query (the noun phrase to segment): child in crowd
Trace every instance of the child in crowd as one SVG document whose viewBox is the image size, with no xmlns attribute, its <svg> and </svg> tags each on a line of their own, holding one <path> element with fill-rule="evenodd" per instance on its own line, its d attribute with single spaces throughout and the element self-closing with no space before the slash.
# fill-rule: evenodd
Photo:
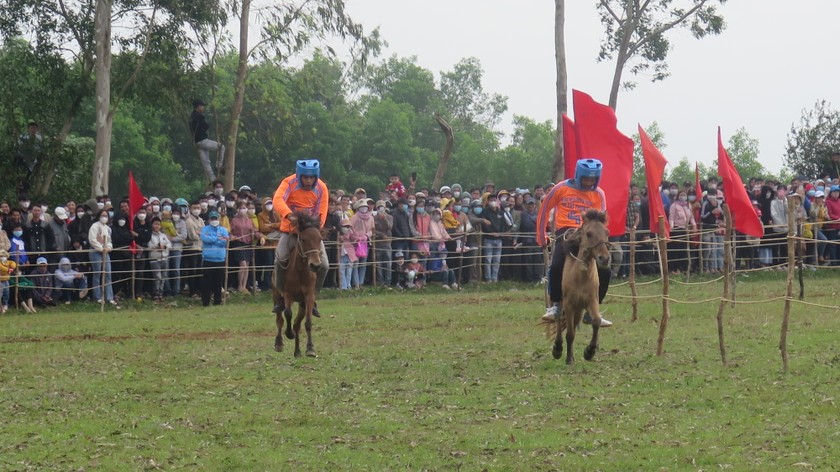
<svg viewBox="0 0 840 472">
<path fill-rule="evenodd" d="M 422 263 L 420 262 L 418 253 L 411 253 L 411 258 L 409 263 L 406 267 L 406 271 L 408 286 L 414 288 L 423 288 L 425 284 L 425 270 Z"/>
<path fill-rule="evenodd" d="M 10 292 L 10 280 L 11 276 L 17 268 L 17 264 L 13 261 L 9 259 L 9 255 L 8 251 L 4 249 L 0 249 L 0 290 L 2 293 L 2 304 L 0 307 L 0 312 L 5 313 L 7 312 L 9 304 Z"/>
<path fill-rule="evenodd" d="M 355 243 L 357 239 L 349 219 L 344 219 L 341 224 L 340 234 L 338 240 L 340 245 L 339 254 L 339 272 L 340 284 L 339 288 L 342 290 L 349 290 L 351 285 L 352 276 L 358 259 L 356 252 Z"/>
<path fill-rule="evenodd" d="M 394 273 L 396 277 L 396 284 L 397 288 L 402 289 L 407 288 L 407 266 L 406 268 L 404 253 L 401 251 L 397 251 L 394 256 L 395 262 L 395 266 Z"/>
</svg>

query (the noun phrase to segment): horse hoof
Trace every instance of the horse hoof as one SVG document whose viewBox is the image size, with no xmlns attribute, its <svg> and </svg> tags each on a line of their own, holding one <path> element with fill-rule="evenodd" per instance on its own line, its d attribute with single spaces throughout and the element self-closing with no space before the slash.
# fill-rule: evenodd
<svg viewBox="0 0 840 472">
<path fill-rule="evenodd" d="M 287 328 L 285 331 L 285 335 L 289 340 L 295 339 L 295 335 L 294 331 L 290 328 Z"/>
<path fill-rule="evenodd" d="M 275 344 L 274 346 L 274 350 L 277 352 L 282 352 L 284 347 L 282 344 Z"/>
<path fill-rule="evenodd" d="M 567 358 L 566 361 L 566 365 L 570 366 L 574 364 L 575 363 L 574 358 Z"/>
<path fill-rule="evenodd" d="M 561 358 L 563 353 L 562 346 L 560 347 L 554 347 L 552 350 L 552 355 L 555 360 L 559 359 Z"/>
<path fill-rule="evenodd" d="M 299 358 L 301 357 L 301 353 L 299 350 L 295 352 L 294 355 L 295 358 Z"/>
<path fill-rule="evenodd" d="M 317 356 L 314 350 L 312 349 L 306 351 L 306 356 L 309 357 L 313 357 L 313 358 L 317 357 Z"/>
<path fill-rule="evenodd" d="M 596 349 L 587 347 L 584 351 L 584 359 L 588 361 L 590 361 L 594 358 L 596 351 Z"/>
</svg>

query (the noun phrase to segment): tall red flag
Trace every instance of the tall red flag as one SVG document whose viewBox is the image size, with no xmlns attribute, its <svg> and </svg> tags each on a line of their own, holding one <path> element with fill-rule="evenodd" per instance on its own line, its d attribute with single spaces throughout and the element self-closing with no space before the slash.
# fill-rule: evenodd
<svg viewBox="0 0 840 472">
<path fill-rule="evenodd" d="M 573 99 L 575 118 L 575 133 L 579 158 L 597 158 L 605 165 L 599 184 L 606 194 L 609 225 L 611 237 L 625 234 L 626 214 L 629 197 L 629 187 L 633 170 L 633 152 L 634 142 L 616 129 L 617 119 L 614 111 L 608 106 L 595 102 L 591 96 L 577 90 L 573 90 Z"/>
<path fill-rule="evenodd" d="M 648 191 L 648 200 L 650 229 L 652 233 L 658 233 L 658 222 L 661 215 L 667 223 L 667 216 L 664 209 L 661 193 L 658 189 L 662 181 L 665 167 L 667 164 L 667 160 L 655 146 L 642 127 L 638 124 L 638 128 L 645 166 L 646 179 Z M 669 225 L 665 224 L 664 228 L 665 232 L 664 237 L 669 237 Z"/>
<path fill-rule="evenodd" d="M 699 164 L 696 161 L 695 166 L 695 191 L 698 203 L 701 199 L 702 195 L 702 188 L 700 182 Z"/>
<path fill-rule="evenodd" d="M 753 206 L 740 177 L 722 143 L 720 127 L 718 127 L 718 172 L 723 180 L 726 203 L 729 207 L 735 229 L 739 232 L 759 238 L 764 235 L 762 223 Z"/>
<path fill-rule="evenodd" d="M 132 171 L 129 171 L 129 184 L 128 188 L 129 194 L 129 214 L 128 216 L 129 226 L 133 231 L 133 219 L 138 210 L 143 206 L 145 199 L 144 195 L 140 190 L 133 176 Z"/>
<path fill-rule="evenodd" d="M 574 177 L 576 163 L 579 158 L 576 138 L 575 123 L 565 114 L 562 115 L 563 127 L 564 157 L 564 172 L 565 180 Z"/>
</svg>

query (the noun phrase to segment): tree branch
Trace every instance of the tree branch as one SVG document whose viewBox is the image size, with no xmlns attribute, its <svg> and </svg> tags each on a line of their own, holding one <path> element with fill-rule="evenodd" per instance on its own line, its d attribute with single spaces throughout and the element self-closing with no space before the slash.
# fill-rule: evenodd
<svg viewBox="0 0 840 472">
<path fill-rule="evenodd" d="M 304 7 L 311 3 L 311 0 L 306 0 L 296 9 L 295 9 L 293 13 L 283 25 L 284 29 L 289 27 L 293 21 L 297 19 L 302 11 L 303 11 Z M 248 58 L 260 47 L 274 38 L 270 36 L 269 38 L 265 38 L 255 44 L 248 52 Z"/>
<path fill-rule="evenodd" d="M 628 50 L 628 57 L 632 56 L 647 42 L 652 38 L 661 34 L 679 24 L 692 15 L 704 5 L 709 0 L 702 0 L 684 14 L 671 22 L 665 24 L 654 30 L 643 37 L 636 43 L 631 46 Z"/>
<path fill-rule="evenodd" d="M 621 25 L 622 21 L 616 14 L 610 6 L 607 0 L 601 0 L 601 4 L 608 12 L 619 25 Z"/>
</svg>

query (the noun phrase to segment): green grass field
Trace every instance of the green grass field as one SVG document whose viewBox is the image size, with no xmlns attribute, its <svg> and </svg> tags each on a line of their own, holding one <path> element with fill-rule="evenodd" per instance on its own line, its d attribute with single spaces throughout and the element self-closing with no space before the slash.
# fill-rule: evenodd
<svg viewBox="0 0 840 472">
<path fill-rule="evenodd" d="M 205 309 L 187 304 L 153 310 L 148 303 L 102 313 L 93 305 L 30 315 L 8 314 L 0 317 L 0 469 L 5 470 L 557 470 L 832 470 L 840 453 L 838 310 L 794 304 L 789 335 L 790 369 L 784 374 L 778 349 L 783 302 L 740 304 L 725 313 L 729 366 L 720 363 L 715 317 L 718 303 L 673 304 L 663 357 L 654 356 L 661 302 L 651 298 L 640 305 L 640 320 L 630 323 L 630 302 L 612 296 L 604 306 L 615 327 L 602 330 L 601 349 L 593 362 L 583 362 L 582 351 L 591 331 L 584 327 L 575 349 L 579 362 L 570 368 L 550 356 L 550 344 L 536 325 L 542 310 L 542 288 L 502 284 L 476 287 L 453 293 L 434 288 L 412 293 L 357 292 L 351 295 L 328 293 L 320 305 L 326 317 L 315 320 L 314 338 L 319 358 L 293 358 L 290 344 L 282 354 L 273 352 L 274 321 L 267 296 L 232 298 L 227 306 Z M 756 275 L 738 282 L 738 300 L 758 301 L 784 294 L 783 273 Z M 806 301 L 837 306 L 837 278 L 808 275 Z M 671 286 L 673 299 L 700 300 L 721 295 L 722 283 Z M 641 294 L 656 294 L 660 284 L 642 286 Z M 626 286 L 612 288 L 612 294 L 630 294 Z"/>
</svg>

